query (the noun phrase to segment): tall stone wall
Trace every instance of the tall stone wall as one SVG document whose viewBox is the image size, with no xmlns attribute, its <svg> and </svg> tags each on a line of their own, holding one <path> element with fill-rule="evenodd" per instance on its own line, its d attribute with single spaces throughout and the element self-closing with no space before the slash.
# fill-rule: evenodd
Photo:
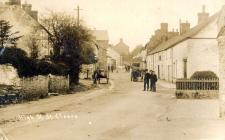
<svg viewBox="0 0 225 140">
<path fill-rule="evenodd" d="M 24 78 L 21 80 L 21 84 L 23 91 L 24 89 L 24 95 L 25 99 L 30 100 L 35 99 L 33 98 L 38 98 L 47 96 L 48 94 L 48 86 L 49 78 L 46 76 L 38 76 L 29 78 Z"/>
<path fill-rule="evenodd" d="M 221 35 L 218 39 L 219 51 L 219 81 L 220 85 L 219 86 L 220 102 L 220 115 L 221 117 L 225 117 L 225 54 L 224 56 L 225 52 L 225 34 Z"/>
<path fill-rule="evenodd" d="M 49 76 L 49 84 L 48 82 L 49 86 L 49 92 L 52 93 L 61 93 L 59 94 L 66 93 L 69 89 L 69 76 L 65 77 L 67 76 Z"/>
</svg>

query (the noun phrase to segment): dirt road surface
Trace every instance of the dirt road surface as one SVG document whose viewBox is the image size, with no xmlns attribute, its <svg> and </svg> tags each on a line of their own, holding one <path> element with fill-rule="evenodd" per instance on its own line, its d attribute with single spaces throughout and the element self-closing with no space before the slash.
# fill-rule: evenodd
<svg viewBox="0 0 225 140">
<path fill-rule="evenodd" d="M 112 82 L 111 86 L 103 89 L 56 97 L 18 105 L 15 105 L 0 109 L 0 126 L 7 136 L 9 140 L 225 140 L 225 121 L 218 118 L 218 102 L 215 100 L 179 100 L 175 99 L 173 89 L 165 88 L 158 83 L 158 93 L 143 92 L 143 83 L 136 83 L 130 82 L 130 77 L 128 73 L 117 73 L 111 75 Z"/>
</svg>

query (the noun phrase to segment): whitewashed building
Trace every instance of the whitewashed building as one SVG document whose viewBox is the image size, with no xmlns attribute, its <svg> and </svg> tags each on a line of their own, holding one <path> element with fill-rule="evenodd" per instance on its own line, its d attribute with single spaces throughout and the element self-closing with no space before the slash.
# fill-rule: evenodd
<svg viewBox="0 0 225 140">
<path fill-rule="evenodd" d="M 113 50 L 115 49 L 111 46 L 107 48 L 107 60 L 108 70 L 116 69 L 121 66 L 122 66 L 122 57 L 117 51 Z"/>
<path fill-rule="evenodd" d="M 219 57 L 217 37 L 219 32 L 221 28 L 224 24 L 225 14 L 225 5 L 219 12 L 211 16 L 205 12 L 205 7 L 203 7 L 203 11 L 198 14 L 198 25 L 188 30 L 184 33 L 176 37 L 172 38 L 167 41 L 162 43 L 152 50 L 148 52 L 146 62 L 147 60 L 147 68 L 155 71 L 159 78 L 167 81 L 174 82 L 178 78 L 190 78 L 194 72 L 199 71 L 212 71 L 218 75 L 219 73 Z"/>
<path fill-rule="evenodd" d="M 133 62 L 131 63 L 139 63 L 140 69 L 144 69 L 143 70 L 147 68 L 146 65 L 147 50 L 147 49 L 143 47 L 143 48 L 137 55 L 132 58 Z"/>
</svg>

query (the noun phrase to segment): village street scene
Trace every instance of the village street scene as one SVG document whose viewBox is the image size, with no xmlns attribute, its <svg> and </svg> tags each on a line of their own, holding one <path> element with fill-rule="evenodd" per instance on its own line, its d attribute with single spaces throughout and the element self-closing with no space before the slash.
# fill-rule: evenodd
<svg viewBox="0 0 225 140">
<path fill-rule="evenodd" d="M 140 1 L 116 0 L 59 0 L 54 2 L 50 0 L 0 0 L 0 140 L 225 140 L 225 0 L 202 0 L 198 1 L 190 0 L 172 0 L 170 4 L 165 0 L 144 0 Z"/>
</svg>

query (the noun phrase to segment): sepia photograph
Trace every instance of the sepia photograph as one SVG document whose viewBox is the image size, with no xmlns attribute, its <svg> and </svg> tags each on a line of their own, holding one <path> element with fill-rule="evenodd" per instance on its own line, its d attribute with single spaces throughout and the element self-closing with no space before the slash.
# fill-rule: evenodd
<svg viewBox="0 0 225 140">
<path fill-rule="evenodd" d="M 0 0 L 0 140 L 225 140 L 225 0 Z"/>
</svg>

